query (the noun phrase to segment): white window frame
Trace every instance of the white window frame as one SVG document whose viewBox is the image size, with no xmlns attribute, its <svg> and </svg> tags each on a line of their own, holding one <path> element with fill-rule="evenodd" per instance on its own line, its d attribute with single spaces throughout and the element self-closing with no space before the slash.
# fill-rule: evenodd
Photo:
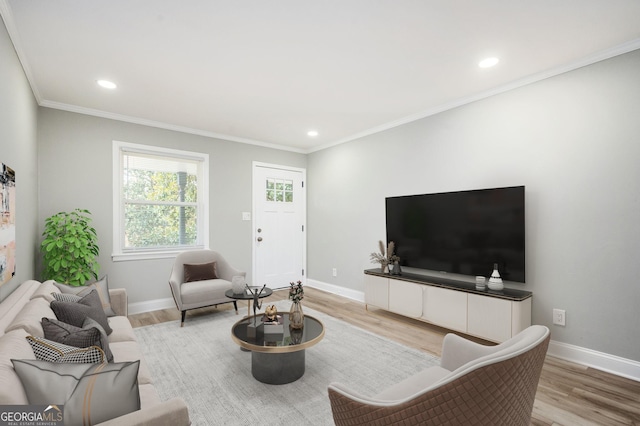
<svg viewBox="0 0 640 426">
<path fill-rule="evenodd" d="M 175 257 L 179 253 L 191 249 L 209 248 L 209 158 L 208 154 L 131 143 L 113 140 L 113 147 L 113 244 L 112 261 L 144 260 Z M 195 246 L 146 249 L 124 249 L 124 227 L 123 172 L 123 153 L 136 153 L 169 157 L 174 157 L 178 159 L 194 160 L 200 163 L 198 172 L 197 203 L 198 218 L 197 227 L 197 241 Z"/>
</svg>

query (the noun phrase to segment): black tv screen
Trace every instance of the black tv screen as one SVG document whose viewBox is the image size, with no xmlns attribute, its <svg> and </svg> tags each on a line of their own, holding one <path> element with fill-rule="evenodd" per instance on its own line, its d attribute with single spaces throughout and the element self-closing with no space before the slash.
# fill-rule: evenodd
<svg viewBox="0 0 640 426">
<path fill-rule="evenodd" d="M 402 266 L 428 270 L 474 276 L 479 275 L 489 277 L 496 262 L 503 280 L 525 283 L 525 199 L 524 186 L 393 197 L 386 198 L 386 215 L 387 241 L 393 241 Z"/>
</svg>

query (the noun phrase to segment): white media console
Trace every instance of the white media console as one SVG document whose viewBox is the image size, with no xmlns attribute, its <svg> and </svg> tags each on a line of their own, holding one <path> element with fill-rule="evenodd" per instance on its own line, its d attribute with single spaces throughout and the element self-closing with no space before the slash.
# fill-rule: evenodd
<svg viewBox="0 0 640 426">
<path fill-rule="evenodd" d="M 494 342 L 503 342 L 527 327 L 531 325 L 531 310 L 532 292 L 504 288 L 500 291 L 486 290 L 477 290 L 474 283 L 438 280 L 425 276 L 414 274 L 391 275 L 382 273 L 378 270 L 365 270 L 364 284 L 365 290 L 365 302 L 368 307 L 373 306 L 405 316 L 421 320 L 439 326 Z"/>
</svg>

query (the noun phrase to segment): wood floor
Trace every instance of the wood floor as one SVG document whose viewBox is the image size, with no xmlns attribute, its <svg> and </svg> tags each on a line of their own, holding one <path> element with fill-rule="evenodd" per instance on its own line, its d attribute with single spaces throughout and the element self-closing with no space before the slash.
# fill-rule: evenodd
<svg viewBox="0 0 640 426">
<path fill-rule="evenodd" d="M 543 369 L 534 406 L 532 425 L 640 425 L 640 383 L 576 364 L 548 356 Z M 432 326 L 423 322 L 396 315 L 383 310 L 373 308 L 366 310 L 364 304 L 315 289 L 306 287 L 303 305 L 322 312 L 406 345 L 439 356 L 441 352 L 442 341 L 447 330 Z M 168 321 L 179 320 L 180 315 L 176 308 L 134 315 L 129 317 L 134 327 L 153 324 Z M 212 310 L 233 309 L 232 303 L 213 308 L 205 308 L 188 312 L 187 318 L 197 315 L 208 315 Z M 266 304 L 287 298 L 288 290 L 279 290 L 265 300 Z M 247 306 L 240 301 L 239 311 L 243 315 Z"/>
</svg>

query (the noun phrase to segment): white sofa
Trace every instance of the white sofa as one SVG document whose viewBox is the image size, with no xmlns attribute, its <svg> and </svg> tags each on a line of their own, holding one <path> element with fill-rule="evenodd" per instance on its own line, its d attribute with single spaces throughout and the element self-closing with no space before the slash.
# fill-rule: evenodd
<svg viewBox="0 0 640 426">
<path fill-rule="evenodd" d="M 11 359 L 35 359 L 33 350 L 25 337 L 29 335 L 44 337 L 41 321 L 42 317 L 57 318 L 50 307 L 51 293 L 60 291 L 51 281 L 41 282 L 30 280 L 21 284 L 4 300 L 0 303 L 0 384 L 0 405 L 23 405 L 29 403 L 20 379 L 14 370 Z M 174 398 L 167 401 L 161 401 L 154 386 L 151 374 L 143 359 L 131 325 L 127 317 L 127 297 L 125 289 L 110 289 L 111 305 L 117 316 L 108 317 L 109 325 L 113 330 L 108 339 L 110 348 L 114 356 L 114 362 L 140 361 L 138 376 L 141 409 L 100 424 L 105 426 L 142 425 L 190 425 L 187 404 L 180 398 Z"/>
</svg>

